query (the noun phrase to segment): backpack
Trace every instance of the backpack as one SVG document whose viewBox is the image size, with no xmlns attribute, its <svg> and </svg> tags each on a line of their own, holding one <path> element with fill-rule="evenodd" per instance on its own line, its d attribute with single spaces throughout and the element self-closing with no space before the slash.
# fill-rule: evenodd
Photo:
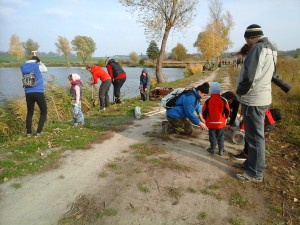
<svg viewBox="0 0 300 225">
<path fill-rule="evenodd" d="M 191 89 L 181 88 L 177 88 L 165 96 L 161 99 L 161 106 L 167 109 L 172 108 L 176 106 L 176 100 L 183 94 L 189 93 L 193 93 L 193 90 Z"/>
<path fill-rule="evenodd" d="M 34 72 L 30 72 L 29 74 L 24 74 L 22 78 L 23 86 L 23 87 L 27 88 L 35 86 L 36 82 L 35 76 Z"/>
<path fill-rule="evenodd" d="M 274 120 L 277 121 L 281 120 L 282 117 L 280 109 L 274 108 L 272 109 L 270 109 L 271 114 Z"/>
</svg>

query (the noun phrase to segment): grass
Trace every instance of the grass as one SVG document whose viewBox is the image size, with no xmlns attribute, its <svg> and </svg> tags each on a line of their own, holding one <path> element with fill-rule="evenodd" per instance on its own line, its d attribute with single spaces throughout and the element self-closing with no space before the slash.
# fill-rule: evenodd
<svg viewBox="0 0 300 225">
<path fill-rule="evenodd" d="M 149 188 L 145 182 L 139 182 L 138 184 L 138 188 L 141 192 L 146 193 L 150 192 Z"/>
<path fill-rule="evenodd" d="M 107 208 L 109 209 L 105 209 L 98 213 L 97 216 L 98 219 L 102 219 L 104 217 L 116 216 L 118 212 L 116 209 L 112 208 Z"/>
</svg>

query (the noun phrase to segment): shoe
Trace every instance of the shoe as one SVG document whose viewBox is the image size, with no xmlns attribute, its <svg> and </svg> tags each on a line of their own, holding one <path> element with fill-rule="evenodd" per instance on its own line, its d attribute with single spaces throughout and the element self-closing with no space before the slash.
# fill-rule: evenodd
<svg viewBox="0 0 300 225">
<path fill-rule="evenodd" d="M 47 132 L 42 132 L 38 133 L 35 135 L 39 137 L 40 136 L 45 136 L 43 135 L 47 134 Z"/>
<path fill-rule="evenodd" d="M 27 134 L 28 139 L 29 138 L 32 137 L 32 134 Z"/>
<path fill-rule="evenodd" d="M 240 180 L 249 181 L 256 182 L 258 183 L 263 182 L 263 177 L 253 177 L 249 175 L 245 172 L 246 173 L 240 174 L 236 174 L 236 178 L 238 178 Z"/>
<path fill-rule="evenodd" d="M 209 147 L 208 149 L 207 147 L 207 152 L 211 153 L 209 154 L 214 154 L 214 150 L 213 150 Z"/>
<path fill-rule="evenodd" d="M 107 109 L 105 107 L 101 107 L 100 110 L 101 111 L 105 111 Z"/>
<path fill-rule="evenodd" d="M 246 154 L 243 152 L 237 155 L 233 155 L 233 158 L 240 161 L 244 161 L 248 158 Z"/>
<path fill-rule="evenodd" d="M 222 156 L 224 155 L 225 151 L 223 150 L 220 151 L 219 149 L 219 155 Z"/>
</svg>

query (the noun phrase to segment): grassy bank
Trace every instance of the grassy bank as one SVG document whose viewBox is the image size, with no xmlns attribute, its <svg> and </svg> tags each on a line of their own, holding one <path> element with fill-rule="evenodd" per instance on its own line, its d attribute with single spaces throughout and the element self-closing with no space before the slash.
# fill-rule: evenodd
<svg viewBox="0 0 300 225">
<path fill-rule="evenodd" d="M 92 143 L 106 139 L 109 132 L 113 130 L 120 130 L 130 123 L 134 120 L 134 109 L 138 104 L 142 109 L 142 114 L 151 111 L 153 107 L 158 106 L 160 100 L 144 102 L 137 98 L 126 100 L 120 105 L 112 105 L 105 111 L 98 112 L 98 102 L 95 102 L 96 97 L 92 95 L 92 89 L 89 85 L 84 86 L 82 105 L 86 120 L 86 126 L 76 128 L 72 126 L 72 119 L 69 92 L 67 88 L 57 85 L 55 81 L 46 83 L 46 96 L 48 108 L 48 117 L 44 130 L 46 134 L 40 137 L 26 138 L 25 133 L 26 103 L 24 97 L 18 99 L 15 98 L 8 100 L 4 107 L 0 107 L 0 171 L 0 182 L 16 177 L 22 176 L 33 173 L 55 166 L 55 160 L 64 150 L 88 149 Z M 208 74 L 204 73 L 203 74 L 190 76 L 181 80 L 163 84 L 162 87 L 182 87 L 199 80 L 200 76 L 204 76 Z M 33 120 L 34 131 L 38 120 L 39 112 L 37 105 Z"/>
</svg>

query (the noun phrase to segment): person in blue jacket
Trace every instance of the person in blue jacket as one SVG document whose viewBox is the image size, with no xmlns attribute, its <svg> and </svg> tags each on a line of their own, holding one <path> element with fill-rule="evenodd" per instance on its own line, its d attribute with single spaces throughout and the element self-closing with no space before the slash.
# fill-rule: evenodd
<svg viewBox="0 0 300 225">
<path fill-rule="evenodd" d="M 149 100 L 150 83 L 150 77 L 148 73 L 148 71 L 145 67 L 142 71 L 141 75 L 140 76 L 140 85 L 139 90 L 140 88 L 141 99 L 144 101 Z"/>
<path fill-rule="evenodd" d="M 167 109 L 167 119 L 169 123 L 174 130 L 178 134 L 191 135 L 193 132 L 192 124 L 199 126 L 204 130 L 208 130 L 205 124 L 205 121 L 202 116 L 202 110 L 200 104 L 200 99 L 205 97 L 209 92 L 209 84 L 206 82 L 197 87 L 192 89 L 188 92 L 181 95 L 176 101 L 176 105 L 172 108 Z"/>
<path fill-rule="evenodd" d="M 34 106 L 36 102 L 40 110 L 40 115 L 38 123 L 37 131 L 36 131 L 38 136 L 42 134 L 44 124 L 47 118 L 47 106 L 45 97 L 44 92 L 44 81 L 42 76 L 42 72 L 47 72 L 47 69 L 37 56 L 32 56 L 30 60 L 26 61 L 20 68 L 23 76 L 27 74 L 33 73 L 35 77 L 35 81 L 33 86 L 24 86 L 27 107 L 26 126 L 27 135 L 28 137 L 32 136 L 32 120 L 34 112 Z"/>
</svg>

